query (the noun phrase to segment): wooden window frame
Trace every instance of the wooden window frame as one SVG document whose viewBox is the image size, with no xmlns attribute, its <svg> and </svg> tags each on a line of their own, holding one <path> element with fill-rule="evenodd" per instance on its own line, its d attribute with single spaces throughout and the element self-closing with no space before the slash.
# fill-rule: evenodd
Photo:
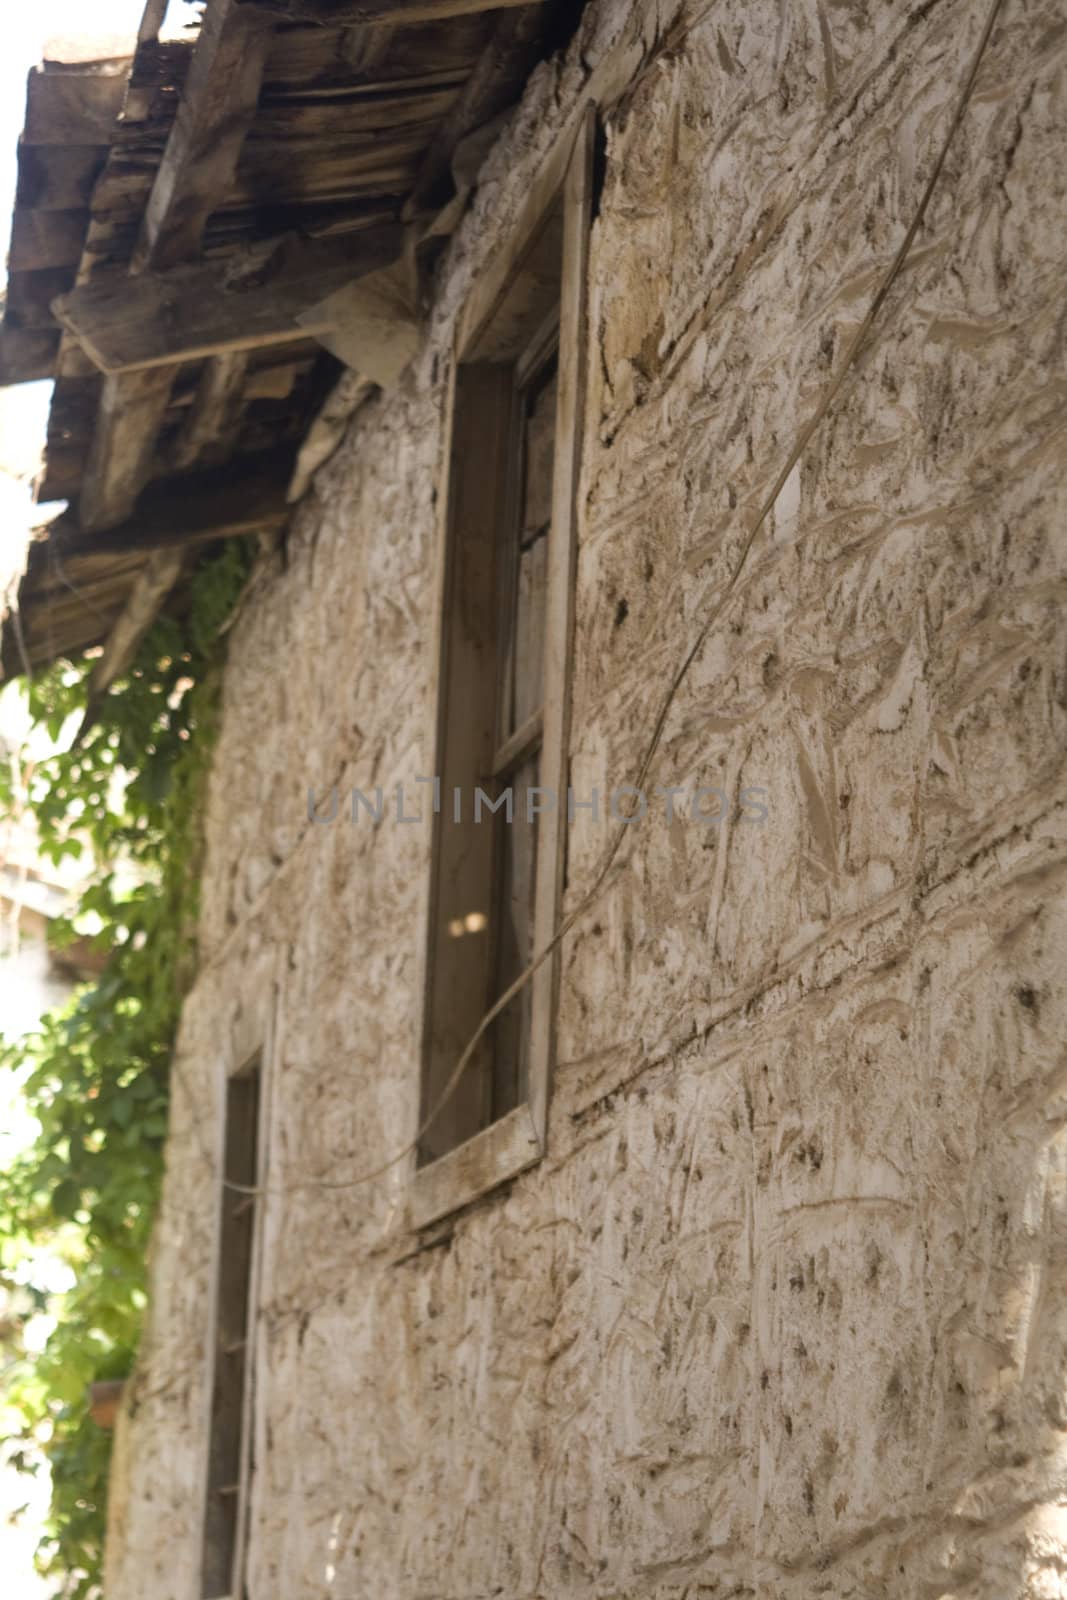
<svg viewBox="0 0 1067 1600">
<path fill-rule="evenodd" d="M 272 1078 L 271 1067 L 278 1027 L 279 980 L 276 969 L 277 957 L 267 950 L 250 969 L 250 982 L 231 1019 L 219 1088 L 217 1119 L 217 1203 L 208 1310 L 208 1370 L 202 1486 L 202 1523 L 198 1591 L 204 1600 L 238 1600 L 245 1595 L 250 1527 L 250 1505 L 258 1443 L 255 1392 L 258 1371 L 262 1370 L 258 1357 L 259 1332 L 258 1311 L 263 1292 L 265 1238 L 267 1226 L 266 1195 Z M 237 1507 L 229 1588 L 214 1594 L 207 1587 L 208 1500 L 212 1487 L 212 1459 L 217 1342 L 223 1242 L 222 1208 L 225 1196 L 221 1181 L 227 1163 L 227 1108 L 232 1084 L 252 1076 L 256 1077 L 255 1140 L 254 1207 L 247 1286 L 247 1310 L 241 1399 L 240 1450 L 237 1477 Z"/>
<path fill-rule="evenodd" d="M 560 138 L 539 171 L 510 235 L 475 285 L 458 319 L 446 404 L 446 482 L 441 486 L 435 612 L 435 659 L 439 664 L 434 773 L 446 771 L 447 650 L 454 531 L 465 493 L 461 443 L 455 437 L 457 376 L 463 366 L 478 362 L 485 338 L 554 206 L 562 207 L 562 247 L 559 291 L 557 392 L 544 643 L 544 683 L 540 786 L 556 794 L 555 808 L 540 815 L 534 898 L 534 948 L 539 953 L 558 924 L 565 870 L 572 644 L 577 543 L 577 494 L 586 375 L 587 290 L 596 109 L 590 102 Z M 527 1095 L 517 1106 L 456 1147 L 423 1166 L 412 1165 L 410 1224 L 420 1229 L 465 1206 L 536 1163 L 545 1152 L 559 977 L 558 951 L 541 965 L 532 980 Z M 441 817 L 433 816 L 431 872 L 424 943 L 423 1067 L 420 1076 L 420 1122 L 426 1114 L 428 1057 L 433 1002 Z"/>
<path fill-rule="evenodd" d="M 518 721 L 522 546 L 527 479 L 531 395 L 548 382 L 557 389 L 561 310 L 559 295 L 550 309 L 521 350 L 511 368 L 511 392 L 506 403 L 512 432 L 507 451 L 509 479 L 497 536 L 497 555 L 492 608 L 499 632 L 495 663 L 498 675 L 496 717 L 491 756 L 485 776 L 494 791 L 512 792 L 517 810 L 513 826 L 532 831 L 533 883 L 536 892 L 536 865 L 543 821 L 533 829 L 520 810 L 521 789 L 514 788 L 528 764 L 536 758 L 538 786 L 544 781 L 541 772 L 545 730 L 544 699 L 548 687 L 543 659 L 535 705 Z M 491 993 L 501 993 L 515 977 L 515 971 L 501 970 L 508 838 L 495 839 L 495 864 L 489 913 Z M 523 1048 L 529 1055 L 529 1028 L 518 1029 L 528 1035 L 517 1060 L 501 1062 L 499 1032 L 507 1011 L 494 1024 L 487 1038 L 489 1097 L 493 1109 L 501 1100 L 523 1102 Z M 541 614 L 541 647 L 547 615 L 547 560 Z M 529 937 L 536 939 L 536 907 L 528 903 Z M 533 1002 L 526 992 L 511 1003 L 520 1013 Z M 545 556 L 552 538 L 550 502 Z M 488 1121 L 501 1120 L 511 1107 L 507 1105 Z M 553 411 L 553 453 L 558 419 Z M 518 858 L 511 853 L 510 866 L 513 871 Z"/>
</svg>

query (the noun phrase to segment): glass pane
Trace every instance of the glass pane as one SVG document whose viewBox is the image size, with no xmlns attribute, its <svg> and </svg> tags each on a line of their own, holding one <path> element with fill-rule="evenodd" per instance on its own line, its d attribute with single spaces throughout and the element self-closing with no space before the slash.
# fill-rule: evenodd
<svg viewBox="0 0 1067 1600">
<path fill-rule="evenodd" d="M 512 820 L 508 822 L 502 809 L 498 815 L 499 868 L 495 923 L 495 985 L 492 999 L 496 999 L 518 976 L 533 956 L 534 905 L 538 827 L 537 817 L 529 819 L 528 803 L 530 792 L 539 782 L 540 752 L 535 753 L 518 768 L 510 780 L 513 796 Z M 493 1118 L 504 1115 L 524 1098 L 527 1081 L 531 985 L 527 985 L 494 1023 Z"/>
<path fill-rule="evenodd" d="M 541 708 L 543 693 L 545 596 L 548 539 L 547 528 L 536 536 L 532 544 L 520 550 L 516 604 L 514 692 L 512 731 L 516 730 Z"/>
<path fill-rule="evenodd" d="M 526 392 L 523 449 L 523 484 L 520 508 L 515 582 L 513 655 L 512 666 L 513 688 L 509 733 L 516 730 L 541 708 L 543 696 L 544 637 L 546 606 L 547 544 L 550 527 L 557 381 L 554 362 Z"/>
</svg>

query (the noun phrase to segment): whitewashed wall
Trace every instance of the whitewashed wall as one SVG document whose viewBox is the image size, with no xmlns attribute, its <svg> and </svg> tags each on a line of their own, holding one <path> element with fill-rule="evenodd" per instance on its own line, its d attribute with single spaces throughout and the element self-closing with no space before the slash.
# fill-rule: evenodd
<svg viewBox="0 0 1067 1600">
<path fill-rule="evenodd" d="M 630 20 L 630 4 L 594 3 L 564 67 L 540 69 L 450 252 L 426 345 L 396 393 L 366 405 L 294 522 L 287 562 L 260 578 L 233 638 L 210 808 L 200 976 L 182 1024 L 166 1204 L 156 1250 L 154 1315 L 114 1499 L 107 1600 L 192 1600 L 197 1593 L 217 1109 L 224 1064 L 278 982 L 250 1577 L 253 1600 L 472 1600 L 476 1597 L 1049 1600 L 1064 1590 L 1067 1471 L 1064 981 L 1064 228 L 1066 16 L 1057 0 L 1009 0 L 915 255 L 848 390 L 793 477 L 671 715 L 655 781 L 766 788 L 769 822 L 708 832 L 683 822 L 635 828 L 625 870 L 565 949 L 550 1154 L 540 1167 L 459 1220 L 451 1240 L 397 1263 L 406 1174 L 333 1189 L 406 1141 L 416 1119 L 419 949 L 429 858 L 425 828 L 307 823 L 306 788 L 387 786 L 429 771 L 431 590 L 445 367 L 454 316 L 593 67 Z M 606 179 L 592 242 L 592 338 L 582 480 L 572 774 L 579 790 L 631 776 L 667 679 L 731 564 L 750 516 L 827 381 L 918 201 L 984 20 L 985 4 L 812 0 L 665 0 L 642 67 L 609 122 Z M 570 895 L 581 894 L 606 835 L 584 819 L 570 838 Z"/>
</svg>

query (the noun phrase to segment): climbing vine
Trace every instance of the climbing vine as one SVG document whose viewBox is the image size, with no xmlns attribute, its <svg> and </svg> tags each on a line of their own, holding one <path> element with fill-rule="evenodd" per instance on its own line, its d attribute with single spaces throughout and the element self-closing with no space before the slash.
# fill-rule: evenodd
<svg viewBox="0 0 1067 1600">
<path fill-rule="evenodd" d="M 246 577 L 247 553 L 235 540 L 194 574 L 185 617 L 157 621 L 124 679 L 111 689 L 94 723 L 77 743 L 33 767 L 23 797 L 35 815 L 41 856 L 56 862 L 87 851 L 94 865 L 90 880 L 60 936 L 73 942 L 89 930 L 103 971 L 43 1020 L 37 1033 L 3 1047 L 0 1065 L 23 1074 L 25 1103 L 40 1130 L 0 1176 L 0 1289 L 9 1308 L 3 1331 L 8 1367 L 8 1413 L 16 1467 L 35 1473 L 43 1452 L 51 1469 L 51 1515 L 36 1560 L 64 1600 L 89 1600 L 100 1593 L 110 1438 L 89 1416 L 89 1385 L 131 1373 L 145 1306 L 146 1254 L 160 1187 L 167 1120 L 169 1061 L 182 998 L 192 976 L 201 844 L 201 802 L 217 716 L 222 626 Z M 31 718 L 59 742 L 84 708 L 91 661 L 58 664 L 28 687 Z M 42 1313 L 54 1321 L 42 1350 L 29 1352 L 18 1333 Z M 64 1262 L 71 1288 L 49 1292 L 34 1265 Z"/>
</svg>

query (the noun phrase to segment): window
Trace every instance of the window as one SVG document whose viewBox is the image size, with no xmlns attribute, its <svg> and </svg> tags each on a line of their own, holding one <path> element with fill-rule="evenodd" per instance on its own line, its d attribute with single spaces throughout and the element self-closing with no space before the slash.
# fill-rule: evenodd
<svg viewBox="0 0 1067 1600">
<path fill-rule="evenodd" d="M 544 712 L 544 642 L 546 615 L 547 548 L 551 529 L 551 491 L 557 392 L 558 306 L 516 367 L 512 407 L 516 422 L 509 466 L 514 482 L 497 568 L 496 620 L 498 625 L 496 738 L 488 778 L 495 803 L 495 874 L 487 931 L 493 951 L 491 1000 L 503 993 L 525 968 L 534 954 L 536 861 L 541 812 L 540 775 Z M 502 1117 L 528 1096 L 531 991 L 528 985 L 495 1022 L 488 1048 L 491 1063 L 489 1121 Z"/>
<path fill-rule="evenodd" d="M 584 372 L 584 305 L 591 181 L 592 113 L 586 113 L 574 148 L 551 157 L 512 237 L 472 296 L 461 318 L 452 381 L 447 495 L 443 496 L 437 763 L 440 786 L 434 824 L 420 1123 L 435 1109 L 462 1053 L 486 1011 L 552 937 L 560 903 L 566 823 L 567 696 L 575 555 L 575 494 Z M 556 986 L 555 962 L 549 961 L 497 1019 L 454 1092 L 432 1118 L 418 1150 L 413 1211 L 416 1226 L 445 1214 L 537 1160 L 544 1146 Z"/>
<path fill-rule="evenodd" d="M 213 1376 L 201 1591 L 206 1600 L 230 1596 L 243 1600 L 243 1561 L 248 1493 L 252 1470 L 250 1417 L 253 1403 L 252 1337 L 253 1333 L 252 1277 L 257 1207 L 256 1194 L 240 1192 L 259 1184 L 259 1150 L 260 1068 L 258 1059 L 228 1080 L 226 1091 L 223 1170 L 226 1183 L 240 1187 L 222 1187 L 214 1317 Z"/>
</svg>

